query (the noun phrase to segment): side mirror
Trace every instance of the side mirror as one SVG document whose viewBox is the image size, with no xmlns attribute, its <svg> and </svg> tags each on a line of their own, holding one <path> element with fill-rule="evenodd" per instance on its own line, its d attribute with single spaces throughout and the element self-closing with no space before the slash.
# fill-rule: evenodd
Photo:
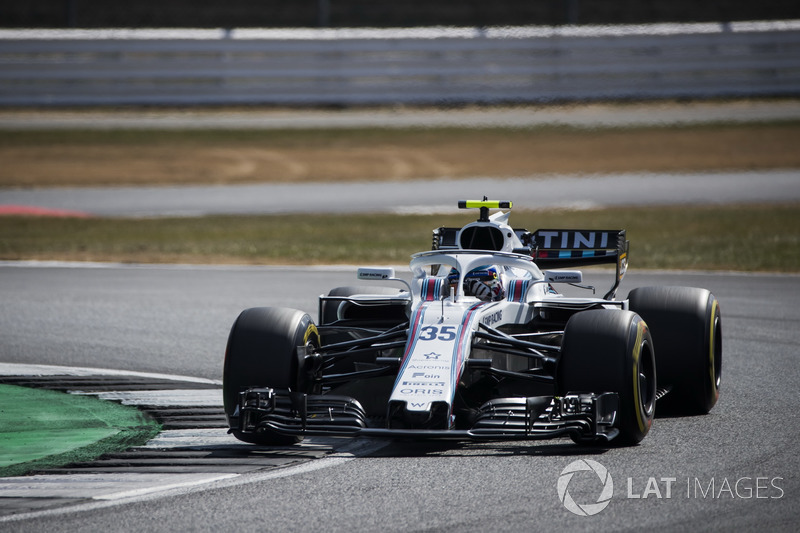
<svg viewBox="0 0 800 533">
<path fill-rule="evenodd" d="M 556 271 L 546 271 L 543 273 L 545 277 L 545 281 L 552 283 L 569 283 L 571 284 L 582 283 L 583 280 L 581 271 L 563 270 Z"/>
<path fill-rule="evenodd" d="M 360 267 L 357 271 L 357 277 L 359 280 L 376 281 L 394 281 L 399 282 L 406 286 L 409 295 L 412 294 L 411 286 L 408 282 L 395 276 L 395 270 L 390 267 Z"/>
</svg>

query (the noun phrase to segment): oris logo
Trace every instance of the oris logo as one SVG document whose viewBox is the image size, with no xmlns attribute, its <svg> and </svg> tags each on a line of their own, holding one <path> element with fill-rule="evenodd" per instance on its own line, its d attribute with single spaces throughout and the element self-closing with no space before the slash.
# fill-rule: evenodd
<svg viewBox="0 0 800 533">
<path fill-rule="evenodd" d="M 435 396 L 444 395 L 444 389 L 427 388 L 404 388 L 399 390 L 400 395 L 428 395 Z"/>
<path fill-rule="evenodd" d="M 567 465 L 561 473 L 557 483 L 557 490 L 560 501 L 568 511 L 580 516 L 591 516 L 600 513 L 610 502 L 613 492 L 613 480 L 605 467 L 598 462 L 588 459 L 579 459 Z M 602 488 L 595 502 L 581 503 L 576 502 L 570 494 L 569 487 L 574 475 L 580 472 L 592 473 L 599 478 Z"/>
</svg>

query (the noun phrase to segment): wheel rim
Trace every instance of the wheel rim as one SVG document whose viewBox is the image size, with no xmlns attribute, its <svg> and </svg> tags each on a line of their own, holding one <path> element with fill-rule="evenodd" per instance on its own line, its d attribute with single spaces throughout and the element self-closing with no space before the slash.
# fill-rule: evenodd
<svg viewBox="0 0 800 533">
<path fill-rule="evenodd" d="M 722 351 L 721 326 L 719 318 L 717 316 L 714 323 L 715 333 L 714 356 L 714 370 L 715 388 L 718 390 L 721 382 L 721 366 Z"/>
<path fill-rule="evenodd" d="M 640 407 L 646 418 L 652 418 L 654 413 L 656 394 L 656 382 L 655 369 L 649 344 L 645 341 L 641 345 L 639 368 L 639 377 Z"/>
<path fill-rule="evenodd" d="M 308 353 L 316 352 L 319 348 L 321 344 L 319 337 L 319 332 L 315 326 L 312 324 L 306 329 L 304 345 Z M 314 371 L 309 373 L 305 376 L 299 376 L 301 381 L 306 380 L 309 385 L 310 392 L 313 394 L 319 394 L 322 392 L 321 385 L 321 380 L 317 380 L 316 371 L 322 369 L 314 369 Z"/>
</svg>

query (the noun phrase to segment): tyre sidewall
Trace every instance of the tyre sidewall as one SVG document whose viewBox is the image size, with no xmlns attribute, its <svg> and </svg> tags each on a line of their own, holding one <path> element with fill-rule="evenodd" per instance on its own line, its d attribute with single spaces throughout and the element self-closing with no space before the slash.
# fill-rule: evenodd
<svg viewBox="0 0 800 533">
<path fill-rule="evenodd" d="M 722 357 L 721 318 L 719 304 L 711 292 L 705 289 L 685 287 L 645 287 L 632 290 L 629 296 L 629 308 L 642 316 L 651 329 L 656 349 L 656 360 L 659 386 L 671 391 L 660 402 L 666 411 L 681 415 L 702 414 L 708 413 L 718 400 Z"/>
<path fill-rule="evenodd" d="M 557 369 L 557 394 L 563 395 L 569 392 L 616 392 L 619 397 L 618 419 L 616 425 L 620 432 L 617 442 L 624 444 L 635 444 L 641 441 L 650 430 L 655 410 L 656 373 L 652 338 L 645 322 L 636 314 L 628 311 L 608 310 L 592 310 L 581 312 L 571 317 L 565 328 L 561 357 Z M 644 383 L 639 379 L 640 371 L 644 371 L 649 378 Z"/>
<path fill-rule="evenodd" d="M 223 372 L 223 396 L 226 415 L 230 418 L 238 404 L 239 392 L 248 388 L 265 387 L 305 392 L 307 384 L 297 351 L 297 347 L 309 344 L 320 346 L 319 333 L 310 316 L 302 311 L 282 308 L 251 308 L 243 311 L 234 323 L 229 336 Z"/>
</svg>

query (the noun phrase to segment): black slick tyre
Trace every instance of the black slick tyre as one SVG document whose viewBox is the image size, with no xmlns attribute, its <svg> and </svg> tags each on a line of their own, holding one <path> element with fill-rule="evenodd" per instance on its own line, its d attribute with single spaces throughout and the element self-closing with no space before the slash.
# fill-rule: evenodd
<svg viewBox="0 0 800 533">
<path fill-rule="evenodd" d="M 387 329 L 407 321 L 406 305 L 357 305 L 345 299 L 357 295 L 376 295 L 397 296 L 403 291 L 395 287 L 379 286 L 372 286 L 345 286 L 331 289 L 328 294 L 329 299 L 321 301 L 319 316 L 321 325 L 325 326 L 336 323 L 359 327 L 374 327 Z M 347 373 L 355 370 L 354 363 L 359 362 L 371 363 L 372 359 L 368 353 L 364 355 L 334 362 L 327 370 L 331 373 Z M 352 340 L 357 337 L 346 327 L 330 329 L 326 333 L 326 343 L 331 344 Z"/>
<path fill-rule="evenodd" d="M 254 434 L 238 432 L 238 417 L 236 413 L 240 392 L 248 388 L 265 387 L 280 389 L 290 389 L 297 392 L 307 392 L 308 386 L 306 377 L 300 369 L 301 364 L 297 352 L 297 346 L 307 345 L 320 347 L 319 332 L 309 315 L 301 311 L 283 308 L 251 308 L 243 311 L 232 326 L 227 346 L 223 374 L 223 398 L 226 417 L 235 437 L 246 442 L 265 445 L 286 445 L 298 442 L 301 438 L 267 431 Z"/>
<path fill-rule="evenodd" d="M 612 441 L 617 444 L 632 445 L 639 443 L 648 433 L 654 417 L 656 396 L 656 373 L 653 343 L 648 327 L 641 317 L 630 311 L 603 309 L 579 312 L 571 317 L 566 324 L 562 344 L 562 351 L 556 372 L 556 391 L 558 395 L 583 392 L 616 392 L 619 397 L 619 409 L 615 426 L 620 434 Z"/>
<path fill-rule="evenodd" d="M 402 309 L 396 306 L 359 309 L 355 306 L 349 306 L 340 300 L 333 299 L 322 302 L 320 310 L 320 324 L 329 324 L 343 318 L 364 320 L 377 319 L 395 320 L 401 323 L 405 318 Z M 344 298 L 359 294 L 380 295 L 394 296 L 400 294 L 401 290 L 393 287 L 371 286 L 344 286 L 331 289 L 327 297 Z"/>
<path fill-rule="evenodd" d="M 632 290 L 629 295 L 629 309 L 642 316 L 650 327 L 656 348 L 656 361 L 660 387 L 668 388 L 670 392 L 659 401 L 660 408 L 669 414 L 684 415 L 706 414 L 713 408 L 719 397 L 722 363 L 722 341 L 721 318 L 719 303 L 712 293 L 705 289 L 685 287 L 645 287 Z"/>
</svg>

